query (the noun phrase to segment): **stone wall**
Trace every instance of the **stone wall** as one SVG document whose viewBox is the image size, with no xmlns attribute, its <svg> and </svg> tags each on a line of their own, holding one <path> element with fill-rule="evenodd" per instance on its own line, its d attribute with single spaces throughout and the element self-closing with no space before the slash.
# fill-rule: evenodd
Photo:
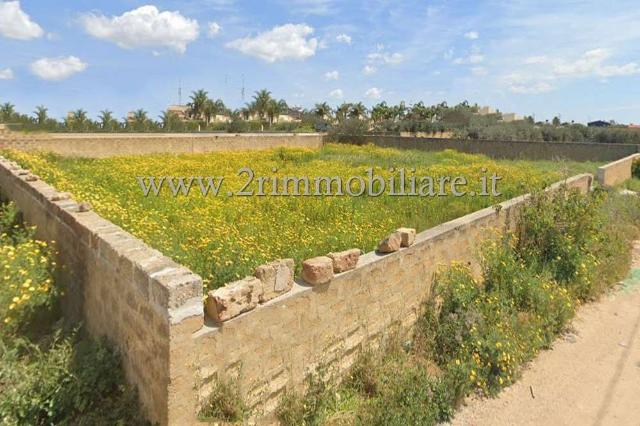
<svg viewBox="0 0 640 426">
<path fill-rule="evenodd" d="M 67 156 L 77 156 L 97 158 L 125 155 L 134 155 L 156 153 L 200 153 L 222 151 L 265 149 L 279 147 L 319 149 L 322 145 L 324 136 L 320 134 L 269 133 L 257 134 L 198 133 L 171 134 L 159 133 L 94 133 L 28 133 L 6 132 L 0 134 L 0 149 L 7 148 L 28 151 L 45 151 Z"/>
<path fill-rule="evenodd" d="M 598 182 L 603 186 L 610 187 L 620 184 L 632 177 L 632 166 L 635 161 L 640 161 L 640 154 L 634 154 L 608 164 L 598 168 L 597 173 Z"/>
<path fill-rule="evenodd" d="M 217 326 L 208 319 L 204 327 L 176 349 L 185 364 L 193 366 L 192 374 L 185 375 L 177 394 L 182 395 L 182 410 L 174 412 L 178 423 L 186 424 L 195 421 L 194 414 L 217 378 L 236 379 L 254 413 L 262 413 L 268 420 L 286 388 L 301 388 L 307 374 L 320 364 L 329 364 L 337 375 L 344 372 L 352 365 L 363 345 L 377 345 L 389 331 L 397 327 L 405 329 L 412 325 L 418 317 L 421 305 L 430 295 L 433 275 L 440 266 L 446 266 L 455 261 L 466 263 L 478 272 L 477 251 L 482 240 L 494 235 L 493 231 L 513 227 L 517 219 L 517 213 L 529 196 L 525 195 L 499 204 L 501 208 L 490 207 L 440 225 L 418 234 L 413 245 L 388 255 L 371 252 L 361 256 L 355 269 L 336 275 L 329 284 L 310 286 L 299 280 L 290 292 Z M 585 174 L 568 179 L 566 184 L 583 192 L 590 190 L 593 175 Z"/>
<path fill-rule="evenodd" d="M 636 153 L 640 152 L 640 145 L 567 142 L 500 141 L 486 140 L 459 140 L 455 139 L 415 138 L 396 136 L 363 136 L 343 138 L 344 142 L 361 145 L 370 143 L 378 146 L 405 149 L 414 149 L 426 151 L 441 151 L 447 149 L 453 149 L 461 152 L 486 155 L 492 158 L 507 159 L 548 160 L 564 159 L 578 161 L 595 161 L 599 162 L 612 161 Z"/>
<path fill-rule="evenodd" d="M 173 377 L 182 372 L 173 366 L 183 364 L 176 361 L 172 346 L 182 335 L 189 335 L 202 326 L 202 281 L 200 277 L 149 247 L 120 228 L 70 199 L 14 163 L 0 157 L 0 194 L 14 202 L 23 213 L 27 222 L 37 226 L 37 238 L 55 242 L 59 253 L 58 264 L 64 266 L 57 273 L 57 281 L 66 286 L 66 294 L 63 304 L 70 318 L 84 321 L 89 333 L 95 336 L 105 336 L 121 350 L 126 378 L 138 387 L 142 409 L 149 419 L 164 424 L 169 423 L 170 392 Z"/>
</svg>

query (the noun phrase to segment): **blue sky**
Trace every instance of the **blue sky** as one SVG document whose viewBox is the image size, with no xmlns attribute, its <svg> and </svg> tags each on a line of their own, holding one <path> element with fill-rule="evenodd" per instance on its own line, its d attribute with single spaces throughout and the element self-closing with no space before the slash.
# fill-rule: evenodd
<svg viewBox="0 0 640 426">
<path fill-rule="evenodd" d="M 178 99 L 178 85 L 183 87 L 183 101 L 191 91 L 202 87 L 234 108 L 242 105 L 241 90 L 243 74 L 247 102 L 254 91 L 265 87 L 292 105 L 310 106 L 324 99 L 334 106 L 344 101 L 363 101 L 367 106 L 378 102 L 456 102 L 466 100 L 547 120 L 560 113 L 563 120 L 615 119 L 620 122 L 640 122 L 640 10 L 636 0 L 570 0 L 400 1 L 274 0 L 254 1 L 220 0 L 0 1 L 0 102 L 12 101 L 24 113 L 43 103 L 53 115 L 60 117 L 70 110 L 84 108 L 93 116 L 106 107 L 122 118 L 129 110 L 144 108 L 154 116 Z"/>
</svg>

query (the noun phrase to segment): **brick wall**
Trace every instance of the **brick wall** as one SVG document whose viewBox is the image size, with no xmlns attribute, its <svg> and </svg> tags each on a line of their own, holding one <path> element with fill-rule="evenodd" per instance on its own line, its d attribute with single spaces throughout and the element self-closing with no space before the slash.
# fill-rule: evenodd
<svg viewBox="0 0 640 426">
<path fill-rule="evenodd" d="M 113 133 L 97 134 L 83 133 L 76 134 L 58 133 L 25 133 L 9 132 L 0 135 L 0 149 L 8 148 L 27 151 L 46 151 L 68 156 L 79 156 L 97 158 L 124 155 L 134 155 L 156 153 L 198 153 L 222 151 L 261 149 L 268 149 L 276 147 L 303 148 L 311 148 L 316 149 L 322 146 L 324 136 L 320 134 L 295 134 L 291 133 L 255 134 L 229 134 L 225 133 L 193 134 L 135 133 L 129 134 Z"/>
</svg>

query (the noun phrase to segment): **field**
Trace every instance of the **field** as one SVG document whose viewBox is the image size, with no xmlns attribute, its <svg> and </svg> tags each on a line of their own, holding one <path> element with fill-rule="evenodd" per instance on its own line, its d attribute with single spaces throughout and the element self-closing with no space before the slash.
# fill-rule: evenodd
<svg viewBox="0 0 640 426">
<path fill-rule="evenodd" d="M 279 258 L 292 257 L 298 263 L 306 258 L 355 247 L 369 252 L 389 232 L 400 226 L 414 227 L 420 231 L 454 218 L 543 186 L 566 176 L 596 170 L 596 163 L 508 161 L 495 161 L 482 156 L 457 153 L 453 151 L 435 152 L 404 151 L 367 146 L 361 147 L 330 144 L 317 151 L 284 149 L 203 154 L 133 156 L 104 159 L 66 158 L 50 154 L 7 152 L 2 154 L 17 161 L 60 190 L 71 192 L 76 200 L 90 202 L 95 211 L 202 276 L 208 289 L 213 288 L 251 273 L 257 265 Z M 227 190 L 240 190 L 247 180 L 246 175 L 238 176 L 238 169 L 249 166 L 257 176 L 340 176 L 345 180 L 352 175 L 365 176 L 368 168 L 387 180 L 392 174 L 391 167 L 415 170 L 417 176 L 464 176 L 470 184 L 464 190 L 480 192 L 481 177 L 495 174 L 501 177 L 497 187 L 500 196 L 442 196 L 427 197 L 411 196 L 318 196 L 227 196 Z M 147 176 L 225 176 L 219 195 L 203 197 L 195 187 L 188 196 L 174 196 L 166 186 L 158 195 L 145 196 L 136 177 Z M 272 190 L 267 181 L 265 194 Z M 251 188 L 258 189 L 255 180 Z"/>
</svg>

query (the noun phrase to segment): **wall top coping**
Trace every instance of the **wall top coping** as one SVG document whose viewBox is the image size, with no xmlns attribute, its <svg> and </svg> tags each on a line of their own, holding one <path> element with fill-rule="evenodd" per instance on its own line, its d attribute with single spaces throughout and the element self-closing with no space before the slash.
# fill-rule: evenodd
<svg viewBox="0 0 640 426">
<path fill-rule="evenodd" d="M 361 272 L 363 268 L 400 256 L 408 252 L 415 251 L 420 247 L 428 244 L 451 233 L 496 214 L 502 210 L 506 211 L 531 197 L 531 194 L 524 194 L 499 203 L 500 209 L 493 206 L 476 211 L 430 228 L 417 234 L 414 244 L 409 247 L 401 248 L 396 252 L 384 254 L 373 251 L 361 255 L 355 269 L 340 273 L 336 273 L 332 281 L 327 284 L 312 286 L 299 279 L 295 280 L 291 291 L 258 306 L 252 310 L 241 314 L 227 321 L 222 325 L 216 323 L 206 316 L 204 326 L 193 334 L 192 338 L 196 339 L 214 333 L 220 332 L 224 326 L 260 310 L 278 304 L 284 303 L 294 297 L 299 297 L 311 293 L 315 287 L 324 288 L 341 279 L 345 279 L 352 275 Z M 593 180 L 593 174 L 585 173 L 570 177 L 564 180 L 556 182 L 549 186 L 545 191 L 553 191 L 564 185 L 570 186 L 585 179 L 590 180 L 589 185 Z"/>
<path fill-rule="evenodd" d="M 288 137 L 316 137 L 323 136 L 326 134 L 320 133 L 225 133 L 221 132 L 201 133 L 57 133 L 35 132 L 31 133 L 15 132 L 10 132 L 11 136 L 28 139 L 30 138 L 55 139 L 199 139 L 249 137 L 271 138 Z"/>
<path fill-rule="evenodd" d="M 623 164 L 629 161 L 633 161 L 636 159 L 640 159 L 640 153 L 638 154 L 633 154 L 615 161 L 609 163 L 605 165 L 599 167 L 598 170 L 604 169 L 608 169 L 608 168 L 617 166 L 618 165 Z"/>
</svg>

